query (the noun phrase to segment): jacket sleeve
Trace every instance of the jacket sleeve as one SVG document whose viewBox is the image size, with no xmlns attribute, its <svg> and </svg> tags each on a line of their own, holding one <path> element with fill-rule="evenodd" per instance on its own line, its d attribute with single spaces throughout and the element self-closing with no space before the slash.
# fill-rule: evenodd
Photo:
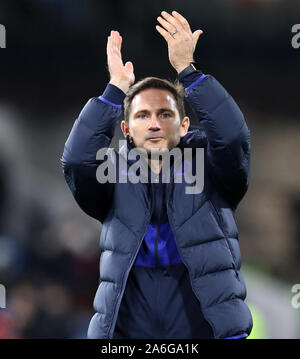
<svg viewBox="0 0 300 359">
<path fill-rule="evenodd" d="M 207 146 L 205 159 L 209 174 L 216 187 L 223 196 L 229 203 L 234 210 L 247 191 L 249 183 L 250 159 L 250 132 L 245 121 L 243 114 L 231 96 L 217 80 L 213 76 L 194 73 L 187 76 L 181 80 L 186 89 L 186 98 L 193 109 L 204 128 L 207 138 Z"/>
<path fill-rule="evenodd" d="M 91 98 L 83 108 L 75 122 L 65 144 L 63 154 L 61 158 L 62 169 L 66 181 L 77 203 L 84 212 L 96 219 L 103 222 L 111 205 L 114 188 L 114 184 L 110 182 L 102 183 L 98 182 L 96 175 L 98 166 L 105 161 L 113 161 L 116 151 L 109 147 L 114 134 L 115 127 L 119 116 L 121 115 L 121 103 L 126 95 L 122 91 L 113 85 L 108 84 L 102 96 Z M 105 159 L 101 160 L 96 159 L 97 151 L 102 148 L 107 148 Z"/>
</svg>

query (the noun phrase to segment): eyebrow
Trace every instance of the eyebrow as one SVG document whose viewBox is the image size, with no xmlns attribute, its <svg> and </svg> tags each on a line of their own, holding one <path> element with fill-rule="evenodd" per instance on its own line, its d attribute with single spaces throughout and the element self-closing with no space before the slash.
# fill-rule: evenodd
<svg viewBox="0 0 300 359">
<path fill-rule="evenodd" d="M 155 112 L 160 113 L 165 112 L 169 112 L 173 115 L 175 115 L 175 112 L 172 110 L 168 108 L 161 108 L 159 109 Z M 145 109 L 141 109 L 134 113 L 134 116 L 140 113 L 145 112 L 150 112 L 149 110 Z"/>
</svg>

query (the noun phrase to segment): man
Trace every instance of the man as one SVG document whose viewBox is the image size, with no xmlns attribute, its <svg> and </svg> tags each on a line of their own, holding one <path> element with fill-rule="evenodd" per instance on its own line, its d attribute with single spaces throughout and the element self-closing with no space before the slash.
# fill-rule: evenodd
<svg viewBox="0 0 300 359">
<path fill-rule="evenodd" d="M 89 100 L 78 117 L 67 140 L 62 158 L 63 170 L 67 182 L 79 206 L 89 215 L 102 222 L 100 245 L 100 282 L 94 301 L 95 314 L 89 325 L 88 338 L 243 338 L 250 334 L 252 327 L 251 313 L 245 303 L 246 287 L 240 271 L 241 259 L 234 213 L 238 204 L 248 188 L 250 152 L 250 133 L 240 110 L 230 95 L 212 76 L 203 74 L 194 60 L 194 52 L 201 30 L 192 33 L 187 20 L 177 12 L 161 12 L 156 29 L 167 40 L 170 63 L 178 73 L 179 84 L 151 77 L 135 83 L 133 64 L 127 61 L 123 66 L 121 51 L 122 38 L 117 31 L 112 31 L 107 43 L 107 51 L 110 82 L 101 96 Z M 186 193 L 186 182 L 176 182 L 177 172 L 174 159 L 169 162 L 170 181 L 165 183 L 162 176 L 164 161 L 158 154 L 164 154 L 171 150 L 178 149 L 182 152 L 188 148 L 194 150 L 204 148 L 204 185 L 201 191 Z M 124 116 L 121 126 L 126 142 L 119 152 L 109 147 L 114 133 L 116 122 L 123 108 Z M 134 148 L 147 155 L 141 157 L 147 164 L 147 170 L 140 170 L 140 181 L 130 181 L 130 176 L 135 175 L 131 169 L 138 162 L 128 155 Z M 204 127 L 191 126 L 184 112 L 184 93 Z M 113 180 L 103 181 L 104 172 L 102 167 L 106 163 L 116 168 Z M 193 151 L 191 167 L 195 168 L 199 159 Z M 155 180 L 150 182 L 144 181 L 146 174 Z M 99 155 L 98 149 L 105 151 L 105 158 Z"/>
</svg>

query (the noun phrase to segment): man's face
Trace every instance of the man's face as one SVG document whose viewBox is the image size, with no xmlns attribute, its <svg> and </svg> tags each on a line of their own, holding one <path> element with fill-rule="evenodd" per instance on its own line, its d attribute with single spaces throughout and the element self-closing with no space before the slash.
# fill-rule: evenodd
<svg viewBox="0 0 300 359">
<path fill-rule="evenodd" d="M 131 111 L 129 117 L 129 127 L 125 121 L 122 121 L 122 130 L 125 136 L 128 134 L 132 137 L 136 147 L 140 147 L 146 150 L 148 153 L 152 151 L 157 152 L 164 151 L 168 149 L 170 150 L 178 144 L 180 140 L 186 133 L 189 126 L 189 120 L 187 116 L 181 121 L 174 96 L 168 91 L 163 89 L 147 89 L 137 94 L 133 99 L 131 106 Z"/>
</svg>

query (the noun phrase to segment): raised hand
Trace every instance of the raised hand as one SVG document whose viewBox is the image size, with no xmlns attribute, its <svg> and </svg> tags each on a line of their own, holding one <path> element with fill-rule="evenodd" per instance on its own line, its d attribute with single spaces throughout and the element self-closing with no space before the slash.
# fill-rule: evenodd
<svg viewBox="0 0 300 359">
<path fill-rule="evenodd" d="M 121 52 L 122 38 L 118 31 L 111 31 L 110 37 L 108 35 L 107 48 L 107 59 L 108 67 L 110 75 L 110 83 L 120 88 L 125 94 L 128 90 L 130 85 L 134 83 L 135 79 L 134 70 L 132 62 L 128 61 L 124 64 L 123 64 Z"/>
<path fill-rule="evenodd" d="M 166 12 L 167 11 L 162 11 L 161 15 L 157 19 L 161 26 L 157 25 L 156 29 L 164 38 L 167 42 L 168 46 L 168 50 L 169 60 L 171 64 L 178 73 L 188 66 L 189 66 L 190 62 L 194 62 L 194 51 L 199 37 L 203 32 L 201 29 L 197 30 L 192 33 L 188 22 L 182 15 L 175 11 L 172 12 L 172 15 Z"/>
</svg>

